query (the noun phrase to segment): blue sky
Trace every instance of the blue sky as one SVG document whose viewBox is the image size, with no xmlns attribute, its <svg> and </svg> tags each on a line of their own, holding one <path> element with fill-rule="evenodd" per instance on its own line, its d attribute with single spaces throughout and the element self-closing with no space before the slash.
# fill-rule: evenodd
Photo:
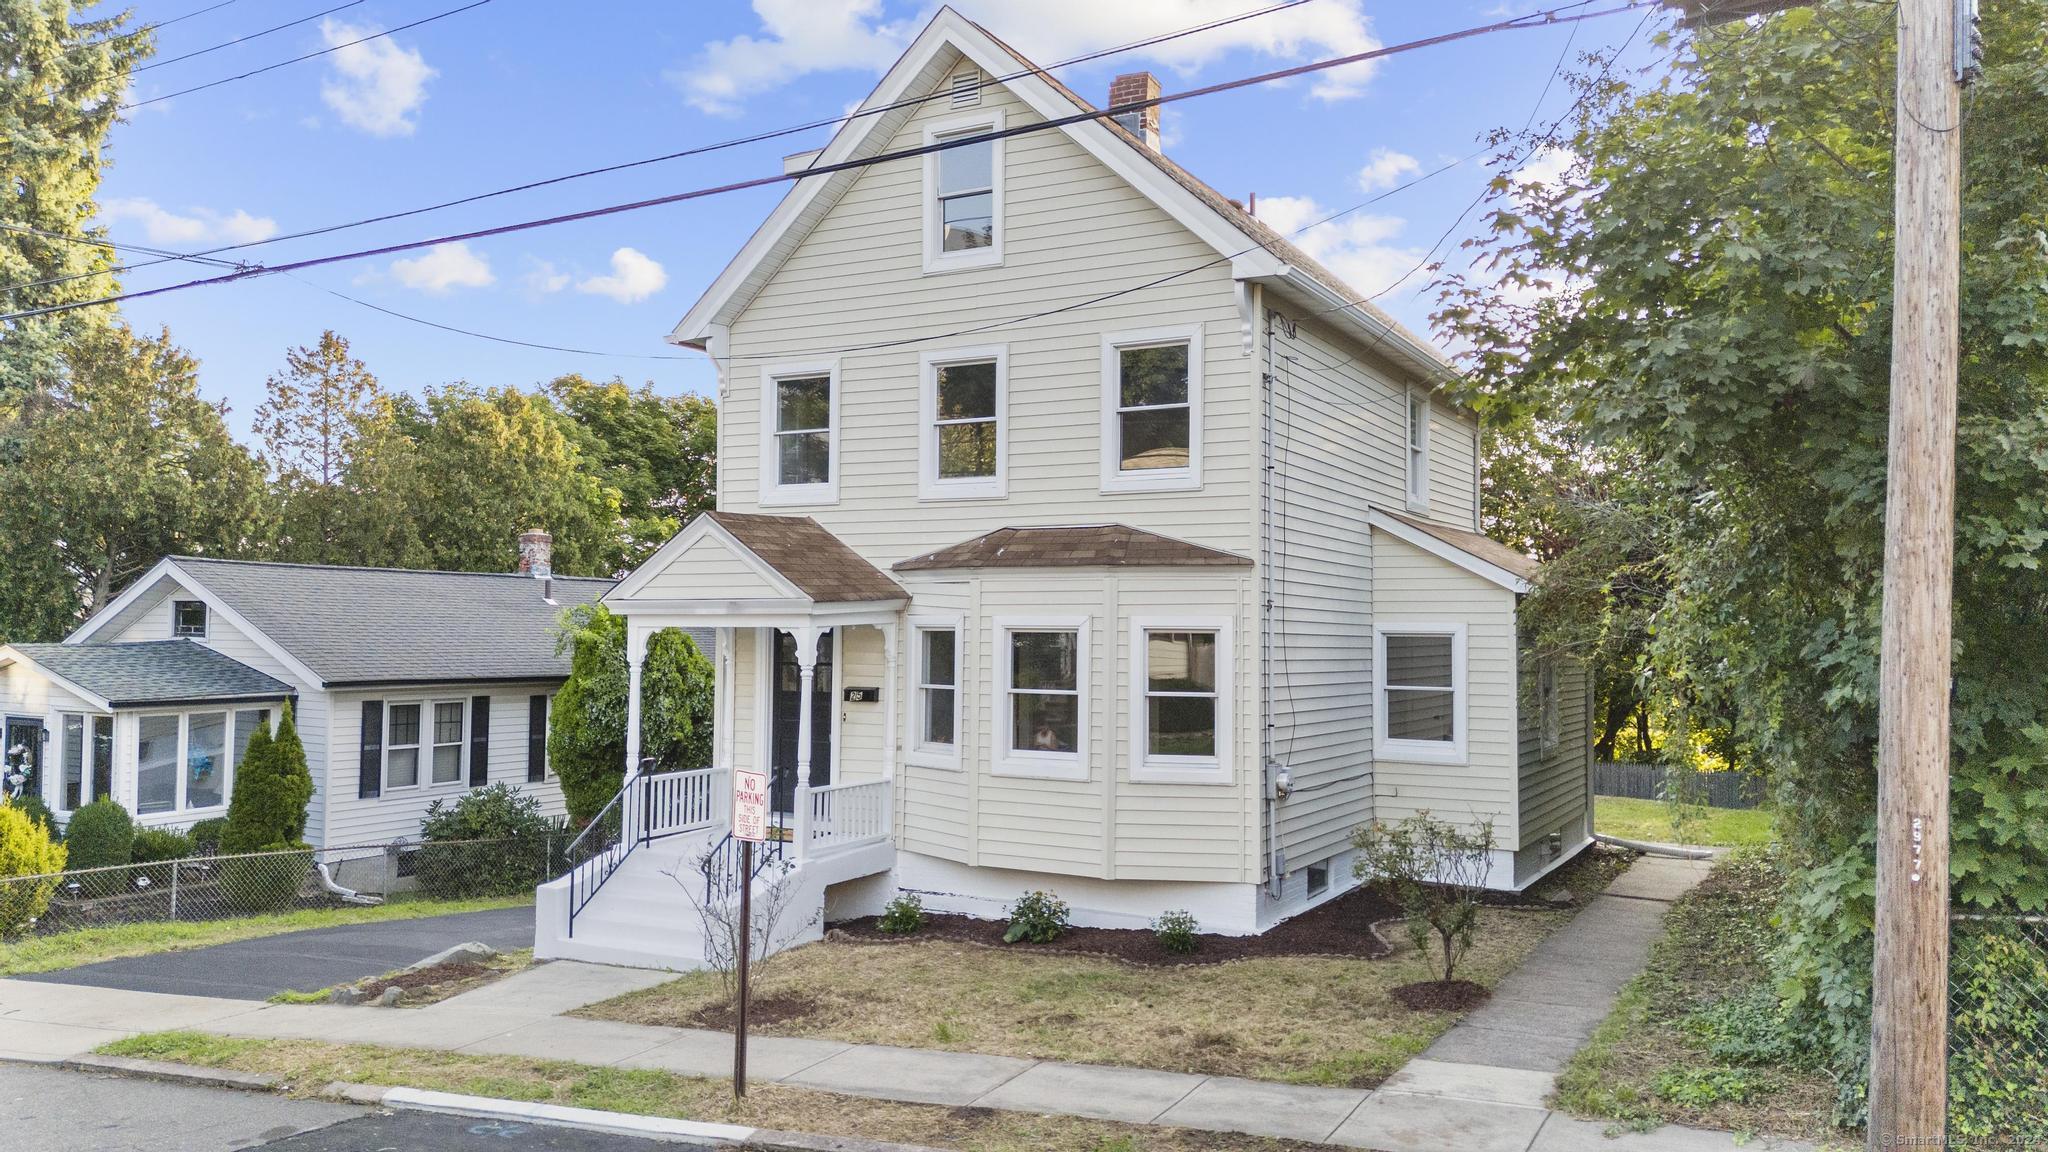
<svg viewBox="0 0 2048 1152">
<path fill-rule="evenodd" d="M 496 0 L 470 11 L 265 75 L 136 109 L 114 132 L 100 215 L 112 239 L 186 251 L 334 223 L 839 114 L 862 98 L 933 8 L 890 0 L 616 0 L 590 5 Z M 454 249 L 375 259 L 135 301 L 124 312 L 140 328 L 164 325 L 200 359 L 203 394 L 230 402 L 232 427 L 243 433 L 286 349 L 336 328 L 389 388 L 412 390 L 453 382 L 529 386 L 566 371 L 650 381 L 664 393 L 710 390 L 709 363 L 661 339 L 779 198 L 779 186 L 500 237 Z M 1256 192 L 1264 219 L 1285 231 L 1474 150 L 1489 128 L 1523 125 L 1572 31 L 1566 26 L 1499 34 L 1387 58 L 1368 71 L 1224 93 L 1170 106 L 1165 125 L 1168 153 L 1234 198 Z M 1288 12 L 1066 70 L 1059 76 L 1099 105 L 1115 73 L 1149 67 L 1169 91 L 1474 25 L 1540 5 L 1492 0 L 1314 0 Z M 244 257 L 273 262 L 436 236 L 777 172 L 781 155 L 824 143 L 819 131 L 515 195 L 391 223 L 252 249 Z M 970 0 L 955 5 L 1042 63 L 1261 7 L 1259 0 Z M 1487 172 L 1477 163 L 1455 169 L 1309 236 L 1310 248 L 1368 293 L 1414 262 L 1479 192 Z M 131 99 L 148 99 L 446 10 L 460 0 L 364 0 L 322 20 L 138 75 Z M 161 30 L 158 56 L 170 58 L 345 1 L 244 0 Z M 337 300 L 319 285 L 438 323 L 537 342 L 670 359 L 616 359 L 529 350 L 438 331 Z M 1572 52 L 1624 42 L 1642 19 L 1631 12 L 1578 25 Z M 1408 324 L 1423 326 L 1431 303 L 1420 275 L 1380 301 Z M 129 290 L 208 274 L 190 264 L 166 263 L 127 274 Z M 195 0 L 136 0 L 143 22 L 206 7 Z M 1546 122 L 1569 102 L 1558 83 L 1538 114 Z"/>
</svg>

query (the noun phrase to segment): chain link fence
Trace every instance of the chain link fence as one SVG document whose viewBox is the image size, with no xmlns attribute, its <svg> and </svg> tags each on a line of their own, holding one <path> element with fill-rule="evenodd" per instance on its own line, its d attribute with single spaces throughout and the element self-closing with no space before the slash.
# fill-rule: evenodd
<svg viewBox="0 0 2048 1152">
<path fill-rule="evenodd" d="M 520 895 L 561 874 L 567 865 L 568 834 L 492 840 L 394 843 L 228 855 L 206 852 L 175 860 L 0 879 L 0 935 L 38 935 L 117 924 L 216 920 L 305 909 L 376 903 L 398 896 L 454 900 Z"/>
<path fill-rule="evenodd" d="M 1949 1141 L 1985 1146 L 2048 1146 L 2048 917 L 1996 916 L 1959 914 L 1952 918 L 1949 1002 Z"/>
</svg>

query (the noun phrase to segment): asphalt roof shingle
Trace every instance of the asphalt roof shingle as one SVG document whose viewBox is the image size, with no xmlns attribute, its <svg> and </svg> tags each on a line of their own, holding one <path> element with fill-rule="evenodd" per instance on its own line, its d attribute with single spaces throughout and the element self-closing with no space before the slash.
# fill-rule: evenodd
<svg viewBox="0 0 2048 1152">
<path fill-rule="evenodd" d="M 187 638 L 129 643 L 69 644 L 14 644 L 11 648 L 47 671 L 107 700 L 117 707 L 220 701 L 283 699 L 294 694 L 292 686 Z"/>
<path fill-rule="evenodd" d="M 816 603 L 907 600 L 904 589 L 810 517 L 749 514 L 716 511 L 704 513 Z"/>
<path fill-rule="evenodd" d="M 1247 558 L 1119 524 L 1078 526 L 1003 528 L 940 550 L 894 564 L 896 571 L 994 568 L 1095 567 L 1246 567 L 1253 563 Z"/>
<path fill-rule="evenodd" d="M 1534 581 L 1542 567 L 1538 561 L 1480 533 L 1458 529 L 1383 509 L 1376 510 L 1388 517 L 1526 580 Z"/>
<path fill-rule="evenodd" d="M 326 685 L 565 679 L 571 666 L 568 653 L 556 653 L 558 622 L 564 610 L 597 600 L 614 583 L 607 579 L 553 577 L 551 604 L 543 598 L 541 580 L 521 574 L 465 573 L 271 563 L 178 557 L 174 564 L 318 675 Z"/>
</svg>

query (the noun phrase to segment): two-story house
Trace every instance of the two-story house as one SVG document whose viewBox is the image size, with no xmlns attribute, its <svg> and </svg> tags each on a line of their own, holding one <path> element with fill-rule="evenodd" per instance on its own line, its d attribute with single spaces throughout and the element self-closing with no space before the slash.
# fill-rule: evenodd
<svg viewBox="0 0 2048 1152">
<path fill-rule="evenodd" d="M 1363 822 L 1417 812 L 1494 827 L 1496 887 L 1521 888 L 1590 842 L 1586 675 L 1522 657 L 1516 611 L 1535 565 L 1478 532 L 1478 423 L 1440 390 L 1454 372 L 1439 353 L 1285 239 L 1161 154 L 1156 107 L 1053 124 L 1093 108 L 978 25 L 943 9 L 823 150 L 788 159 L 803 176 L 674 330 L 673 342 L 704 351 L 719 369 L 719 509 L 692 524 L 603 598 L 627 619 L 634 667 L 651 633 L 674 626 L 719 629 L 715 783 L 639 780 L 625 792 L 626 843 L 541 898 L 541 954 L 686 966 L 693 943 L 686 917 L 649 913 L 681 897 L 662 874 L 723 831 L 729 771 L 767 771 L 785 845 L 833 916 L 873 911 L 899 888 L 919 893 L 926 908 L 993 916 L 1029 888 L 1059 893 L 1078 923 L 1141 927 L 1166 909 L 1192 909 L 1204 930 L 1253 934 L 1352 886 L 1350 835 Z M 1116 79 L 1111 107 L 1159 93 L 1144 74 Z"/>
</svg>

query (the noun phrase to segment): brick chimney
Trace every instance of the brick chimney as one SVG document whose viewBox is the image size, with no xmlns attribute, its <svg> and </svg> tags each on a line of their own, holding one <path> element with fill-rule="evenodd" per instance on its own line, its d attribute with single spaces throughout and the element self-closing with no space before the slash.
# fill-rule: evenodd
<svg viewBox="0 0 2048 1152">
<path fill-rule="evenodd" d="M 517 573 L 545 580 L 552 577 L 551 556 L 552 536 L 546 530 L 531 529 L 519 534 L 517 548 Z"/>
<path fill-rule="evenodd" d="M 1140 72 L 1115 76 L 1110 88 L 1108 104 L 1112 107 L 1157 98 L 1162 91 L 1158 79 L 1151 72 Z M 1142 109 L 1119 112 L 1112 116 L 1115 121 L 1138 138 L 1153 152 L 1160 152 L 1160 106 L 1152 105 Z"/>
</svg>

